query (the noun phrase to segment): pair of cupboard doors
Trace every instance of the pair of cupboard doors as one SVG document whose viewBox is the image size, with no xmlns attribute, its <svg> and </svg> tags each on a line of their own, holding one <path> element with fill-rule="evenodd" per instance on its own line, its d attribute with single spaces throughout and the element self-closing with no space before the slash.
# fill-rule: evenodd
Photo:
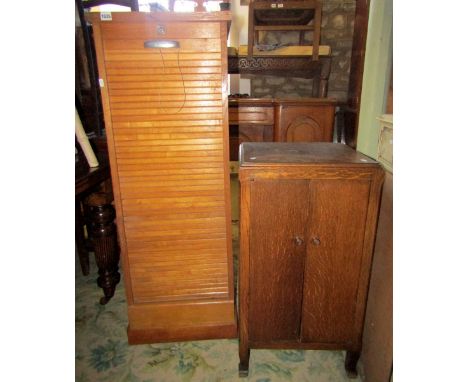
<svg viewBox="0 0 468 382">
<path fill-rule="evenodd" d="M 249 348 L 287 348 L 342 349 L 357 353 L 360 349 L 364 316 L 380 195 L 383 179 L 383 171 L 375 161 L 341 144 L 325 143 L 300 144 L 280 143 L 244 143 L 240 149 L 241 215 L 240 280 L 240 369 L 248 369 Z"/>
</svg>

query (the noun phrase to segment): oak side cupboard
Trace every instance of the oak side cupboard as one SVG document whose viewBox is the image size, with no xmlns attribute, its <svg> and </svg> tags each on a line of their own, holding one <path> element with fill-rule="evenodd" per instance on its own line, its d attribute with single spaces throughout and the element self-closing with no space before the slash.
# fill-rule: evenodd
<svg viewBox="0 0 468 382">
<path fill-rule="evenodd" d="M 104 112 L 113 187 L 128 307 L 128 340 L 130 344 L 217 338 L 235 338 L 237 334 L 234 294 L 230 200 L 227 73 L 227 33 L 230 12 L 195 13 L 151 12 L 107 13 L 89 15 L 93 28 Z"/>
<path fill-rule="evenodd" d="M 240 355 L 239 374 L 245 377 L 248 373 L 250 348 L 341 349 L 347 351 L 345 365 L 348 376 L 355 376 L 360 350 L 370 271 L 384 171 L 376 161 L 353 150 L 345 145 L 334 143 L 245 143 L 241 144 L 239 176 L 241 187 L 240 213 L 239 318 Z"/>
</svg>

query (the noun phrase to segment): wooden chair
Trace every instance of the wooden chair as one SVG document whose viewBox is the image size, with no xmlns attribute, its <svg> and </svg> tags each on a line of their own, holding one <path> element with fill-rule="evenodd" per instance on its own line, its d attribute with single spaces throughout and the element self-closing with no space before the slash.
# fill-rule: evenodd
<svg viewBox="0 0 468 382">
<path fill-rule="evenodd" d="M 321 24 L 321 0 L 251 0 L 249 5 L 248 38 L 248 56 L 252 58 L 254 46 L 259 43 L 259 32 L 278 31 L 299 31 L 299 36 L 298 45 L 304 45 L 304 34 L 308 31 L 313 31 L 313 60 L 318 60 Z"/>
</svg>

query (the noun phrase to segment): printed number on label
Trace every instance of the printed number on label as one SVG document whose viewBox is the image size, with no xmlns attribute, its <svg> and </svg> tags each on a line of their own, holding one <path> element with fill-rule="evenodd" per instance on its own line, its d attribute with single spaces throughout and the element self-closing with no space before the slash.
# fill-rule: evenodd
<svg viewBox="0 0 468 382">
<path fill-rule="evenodd" d="M 111 21 L 112 19 L 112 13 L 110 12 L 101 12 L 100 15 L 100 19 L 103 21 Z"/>
</svg>

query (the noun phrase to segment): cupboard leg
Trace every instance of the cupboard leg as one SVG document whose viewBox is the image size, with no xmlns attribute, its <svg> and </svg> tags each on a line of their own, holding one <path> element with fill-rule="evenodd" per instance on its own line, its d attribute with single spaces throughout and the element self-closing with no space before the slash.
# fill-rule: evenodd
<svg viewBox="0 0 468 382">
<path fill-rule="evenodd" d="M 117 241 L 116 228 L 114 221 L 116 215 L 114 209 L 105 193 L 95 193 L 90 196 L 86 202 L 89 212 L 89 221 L 90 235 L 93 241 L 96 261 L 99 276 L 97 280 L 98 286 L 102 288 L 105 296 L 100 299 L 100 303 L 104 305 L 113 297 L 116 286 L 120 280 L 120 273 L 118 272 L 119 250 Z"/>
<path fill-rule="evenodd" d="M 241 346 L 241 344 L 240 343 L 239 350 L 239 356 L 240 360 L 239 367 L 239 377 L 247 377 L 249 372 L 249 367 L 250 349 L 247 347 Z"/>
<path fill-rule="evenodd" d="M 358 374 L 357 371 L 357 363 L 359 359 L 360 356 L 360 352 L 351 351 L 347 351 L 346 353 L 345 364 L 345 368 L 348 378 L 356 378 Z"/>
</svg>

